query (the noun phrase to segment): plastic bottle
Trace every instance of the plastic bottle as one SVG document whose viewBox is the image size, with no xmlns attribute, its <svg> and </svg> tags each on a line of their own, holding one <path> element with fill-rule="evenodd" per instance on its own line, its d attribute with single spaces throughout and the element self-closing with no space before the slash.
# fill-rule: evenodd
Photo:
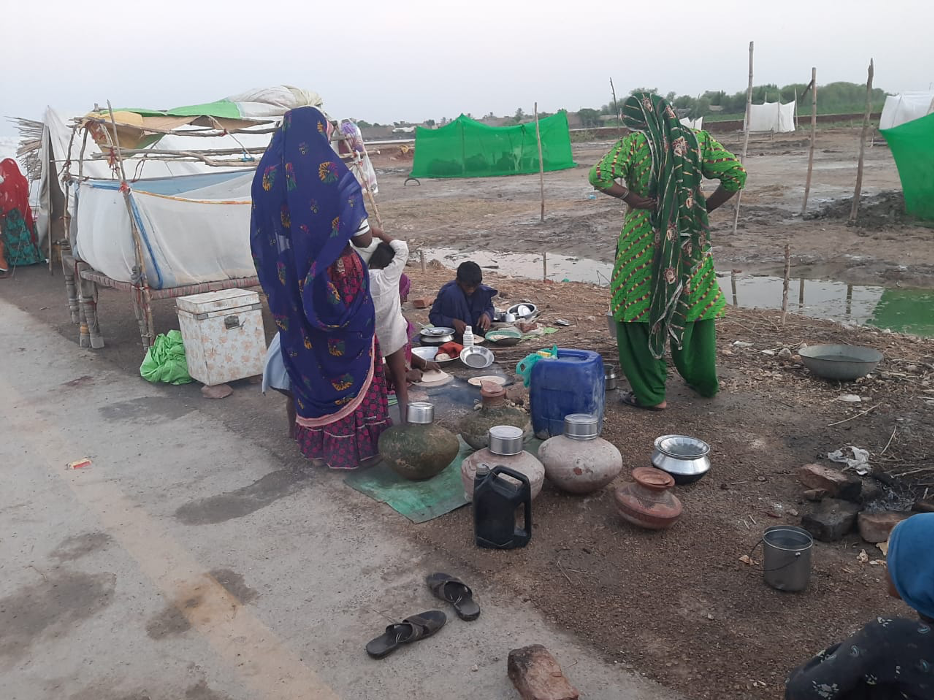
<svg viewBox="0 0 934 700">
<path fill-rule="evenodd" d="M 466 326 L 465 330 L 463 334 L 463 342 L 462 344 L 465 348 L 474 346 L 474 337 L 471 326 Z"/>
</svg>

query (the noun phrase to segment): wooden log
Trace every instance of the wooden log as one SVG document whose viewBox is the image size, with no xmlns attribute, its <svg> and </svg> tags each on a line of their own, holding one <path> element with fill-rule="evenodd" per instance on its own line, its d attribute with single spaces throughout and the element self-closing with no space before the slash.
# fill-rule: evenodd
<svg viewBox="0 0 934 700">
<path fill-rule="evenodd" d="M 419 253 L 420 257 L 420 264 L 421 272 L 426 272 L 426 258 L 424 250 L 420 249 Z"/>
<path fill-rule="evenodd" d="M 784 325 L 787 313 L 790 281 L 790 244 L 786 242 L 784 249 L 784 267 L 783 288 L 782 307 L 781 324 Z"/>
<path fill-rule="evenodd" d="M 579 692 L 572 686 L 564 675 L 557 661 L 544 646 L 536 644 L 510 651 L 508 657 L 508 676 L 524 700 L 579 700 Z"/>
<path fill-rule="evenodd" d="M 71 319 L 73 324 L 80 324 L 78 298 L 75 274 L 75 262 L 70 253 L 70 249 L 63 250 L 62 259 L 62 266 L 68 304 Z"/>
<path fill-rule="evenodd" d="M 548 277 L 547 264 L 547 251 L 545 251 L 542 256 L 543 272 L 543 281 L 547 281 Z"/>
<path fill-rule="evenodd" d="M 536 133 L 538 153 L 539 160 L 540 182 L 541 208 L 541 222 L 545 221 L 545 205 L 544 182 L 544 171 L 543 152 L 541 138 L 539 121 L 537 109 L 537 101 L 534 104 L 534 110 Z"/>
<path fill-rule="evenodd" d="M 872 105 L 872 87 L 874 71 L 874 64 L 871 58 L 868 70 L 866 110 L 862 129 L 856 182 L 849 220 L 850 223 L 856 223 L 859 207 L 862 184 L 864 164 L 864 156 L 867 136 L 869 131 Z"/>
<path fill-rule="evenodd" d="M 741 162 L 745 162 L 747 156 L 750 132 L 751 111 L 752 99 L 754 58 L 754 42 L 751 41 L 749 45 L 749 68 L 746 109 L 745 113 L 744 134 L 744 144 L 741 158 Z M 734 212 L 733 233 L 735 235 L 737 231 L 739 214 L 742 195 L 742 190 L 740 190 L 737 195 Z"/>
<path fill-rule="evenodd" d="M 802 216 L 806 213 L 812 178 L 813 164 L 816 143 L 817 121 L 817 94 L 816 67 L 812 67 L 812 78 L 810 87 L 812 91 L 811 137 L 810 142 L 807 173 L 805 187 L 804 198 L 801 212 Z"/>
<path fill-rule="evenodd" d="M 112 107 L 108 99 L 108 110 L 113 131 L 112 143 L 116 152 L 125 204 L 128 212 L 134 243 L 136 263 L 135 267 L 138 271 L 138 278 L 137 287 L 139 292 L 134 298 L 134 310 L 139 312 L 137 316 L 141 331 L 141 336 L 144 349 L 148 350 L 154 339 L 154 326 L 151 309 L 148 281 L 146 275 L 142 250 L 141 234 L 137 225 L 130 197 L 130 191 L 125 172 L 122 153 L 117 134 L 117 128 Z"/>
</svg>

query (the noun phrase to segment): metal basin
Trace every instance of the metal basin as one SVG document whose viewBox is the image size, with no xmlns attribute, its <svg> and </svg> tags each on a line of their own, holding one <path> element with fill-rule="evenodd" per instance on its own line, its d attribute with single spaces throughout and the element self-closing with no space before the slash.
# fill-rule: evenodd
<svg viewBox="0 0 934 700">
<path fill-rule="evenodd" d="M 516 329 L 504 328 L 487 331 L 485 338 L 489 341 L 500 346 L 513 346 L 519 343 L 522 338 L 522 334 Z"/>
<path fill-rule="evenodd" d="M 685 485 L 693 483 L 702 478 L 709 470 L 711 465 L 709 457 L 710 446 L 705 442 L 689 436 L 679 435 L 665 435 L 656 439 L 651 461 L 653 466 L 670 474 L 678 485 Z"/>
<path fill-rule="evenodd" d="M 882 353 L 874 349 L 862 346 L 844 345 L 816 345 L 802 348 L 799 353 L 805 366 L 813 373 L 822 378 L 841 381 L 851 381 L 871 373 L 883 358 Z"/>
<path fill-rule="evenodd" d="M 533 318 L 538 315 L 538 308 L 536 304 L 526 301 L 524 301 L 513 305 L 508 308 L 506 313 L 513 314 L 518 320 L 527 320 Z M 525 307 L 524 309 L 525 313 L 520 313 L 520 307 Z"/>
<path fill-rule="evenodd" d="M 441 345 L 454 340 L 454 329 L 446 327 L 426 327 L 420 333 L 420 337 L 422 345 Z"/>
<path fill-rule="evenodd" d="M 440 364 L 444 364 L 452 361 L 456 358 L 450 358 L 446 360 L 438 360 L 437 357 L 440 349 L 436 346 L 425 346 L 421 347 L 416 347 L 412 348 L 412 353 L 427 362 L 437 362 Z"/>
<path fill-rule="evenodd" d="M 462 363 L 471 368 L 478 369 L 486 368 L 493 364 L 494 360 L 494 355 L 489 349 L 477 346 L 470 346 L 463 349 L 460 354 L 460 359 Z"/>
</svg>

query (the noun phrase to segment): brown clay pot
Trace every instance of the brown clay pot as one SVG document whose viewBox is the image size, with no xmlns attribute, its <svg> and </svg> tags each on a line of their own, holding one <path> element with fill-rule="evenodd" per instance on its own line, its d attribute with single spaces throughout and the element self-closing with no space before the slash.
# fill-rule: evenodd
<svg viewBox="0 0 934 700">
<path fill-rule="evenodd" d="M 522 409 L 506 405 L 505 391 L 503 387 L 489 383 L 484 383 L 481 388 L 481 408 L 467 415 L 460 423 L 460 433 L 467 444 L 475 450 L 479 450 L 489 446 L 489 429 L 495 426 L 504 425 L 511 425 L 523 429 L 523 438 L 525 442 L 529 441 L 533 436 L 532 426 L 529 414 Z"/>
<path fill-rule="evenodd" d="M 617 488 L 615 492 L 615 502 L 617 510 L 622 518 L 633 524 L 644 528 L 657 530 L 667 528 L 674 524 L 680 516 L 683 508 L 681 502 L 669 490 L 675 483 L 671 475 L 654 468 L 641 467 L 633 470 L 632 475 L 634 481 Z"/>
</svg>

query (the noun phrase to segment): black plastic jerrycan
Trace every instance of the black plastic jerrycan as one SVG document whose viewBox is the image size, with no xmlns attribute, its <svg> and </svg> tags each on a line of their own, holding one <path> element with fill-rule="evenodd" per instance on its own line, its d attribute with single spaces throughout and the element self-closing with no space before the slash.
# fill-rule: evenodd
<svg viewBox="0 0 934 700">
<path fill-rule="evenodd" d="M 504 466 L 497 466 L 491 470 L 487 465 L 481 465 L 477 470 L 474 482 L 473 509 L 476 544 L 482 548 L 509 549 L 524 547 L 530 541 L 532 532 L 531 495 L 531 486 L 527 476 Z M 522 527 L 517 527 L 516 512 L 520 507 L 524 507 L 524 522 Z M 520 483 L 515 483 L 503 476 L 508 476 Z"/>
</svg>

